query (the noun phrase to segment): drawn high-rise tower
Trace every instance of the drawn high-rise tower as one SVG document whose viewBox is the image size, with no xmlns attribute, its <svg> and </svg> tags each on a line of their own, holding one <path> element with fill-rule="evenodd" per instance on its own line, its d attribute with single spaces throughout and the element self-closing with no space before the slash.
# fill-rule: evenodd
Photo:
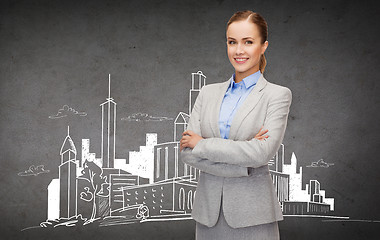
<svg viewBox="0 0 380 240">
<path fill-rule="evenodd" d="M 183 112 L 180 112 L 175 119 L 174 124 L 174 137 L 173 141 L 175 142 L 179 142 L 182 137 L 182 134 L 187 128 L 189 117 L 189 115 Z"/>
<path fill-rule="evenodd" d="M 277 172 L 282 172 L 283 170 L 282 168 L 284 164 L 284 144 L 281 144 L 278 150 L 274 156 L 270 159 L 268 163 L 269 169 L 270 170 Z"/>
<path fill-rule="evenodd" d="M 179 142 L 182 137 L 182 133 L 187 129 L 188 121 L 190 117 L 191 112 L 194 105 L 197 97 L 201 89 L 205 84 L 205 82 L 206 76 L 201 72 L 203 71 L 199 71 L 196 73 L 192 73 L 192 78 L 191 88 L 189 91 L 189 113 L 187 114 L 183 112 L 180 112 L 177 116 L 174 122 L 174 136 L 173 141 L 175 142 Z"/>
<path fill-rule="evenodd" d="M 206 76 L 201 72 L 203 71 L 199 71 L 196 73 L 192 73 L 192 83 L 191 88 L 189 94 L 189 115 L 191 115 L 191 112 L 193 107 L 195 103 L 195 101 L 201 89 L 206 83 L 205 84 Z"/>
<path fill-rule="evenodd" d="M 77 215 L 77 195 L 76 168 L 77 168 L 76 159 L 77 152 L 74 143 L 69 134 L 69 125 L 68 127 L 68 133 L 62 145 L 60 153 L 61 157 L 61 163 L 59 167 L 59 180 L 60 184 L 59 205 L 60 217 L 65 218 L 69 218 Z"/>
<path fill-rule="evenodd" d="M 108 97 L 104 103 L 100 104 L 102 113 L 102 136 L 101 149 L 101 153 L 103 168 L 114 168 L 115 156 L 115 143 L 116 121 L 116 102 L 111 98 L 110 73 L 109 76 L 109 92 Z"/>
</svg>

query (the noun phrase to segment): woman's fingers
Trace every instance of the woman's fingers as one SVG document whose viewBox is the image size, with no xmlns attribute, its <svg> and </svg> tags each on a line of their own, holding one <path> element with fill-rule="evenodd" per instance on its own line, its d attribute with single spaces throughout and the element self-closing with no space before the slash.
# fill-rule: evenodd
<svg viewBox="0 0 380 240">
<path fill-rule="evenodd" d="M 268 138 L 269 136 L 266 135 L 264 136 L 255 137 L 256 139 L 261 140 Z"/>
<path fill-rule="evenodd" d="M 269 130 L 265 130 L 263 131 L 262 131 L 261 135 L 263 135 L 267 133 L 268 131 Z"/>
<path fill-rule="evenodd" d="M 187 135 L 191 136 L 195 134 L 192 130 L 187 130 L 182 133 L 183 136 Z"/>
<path fill-rule="evenodd" d="M 263 140 L 269 137 L 270 136 L 264 134 L 268 133 L 268 129 L 264 130 L 262 130 L 263 128 L 263 126 L 262 126 L 259 131 L 254 138 L 259 140 Z"/>
<path fill-rule="evenodd" d="M 185 135 L 181 138 L 180 143 L 180 150 L 181 150 L 186 147 L 188 146 L 189 138 L 191 138 L 187 135 Z"/>
<path fill-rule="evenodd" d="M 261 136 L 267 133 L 269 131 L 267 130 L 260 130 L 257 134 L 256 136 Z"/>
<path fill-rule="evenodd" d="M 180 144 L 180 148 L 181 150 L 185 148 L 185 147 L 189 147 L 189 145 L 190 147 L 189 142 L 184 142 Z"/>
<path fill-rule="evenodd" d="M 180 141 L 182 147 L 188 147 L 193 149 L 198 142 L 202 139 L 204 139 L 201 136 L 190 130 L 186 130 L 188 131 L 184 131 L 182 135 L 183 135 Z"/>
</svg>

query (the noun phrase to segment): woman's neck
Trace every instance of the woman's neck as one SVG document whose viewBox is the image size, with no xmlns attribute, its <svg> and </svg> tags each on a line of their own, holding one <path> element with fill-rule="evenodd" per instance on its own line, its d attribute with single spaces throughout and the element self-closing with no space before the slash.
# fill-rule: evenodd
<svg viewBox="0 0 380 240">
<path fill-rule="evenodd" d="M 258 71 L 260 70 L 258 69 L 256 70 L 255 68 L 255 70 L 247 72 L 242 73 L 240 72 L 236 72 L 235 70 L 235 80 L 234 78 L 235 83 L 239 83 L 240 82 L 245 78 L 257 72 Z"/>
</svg>

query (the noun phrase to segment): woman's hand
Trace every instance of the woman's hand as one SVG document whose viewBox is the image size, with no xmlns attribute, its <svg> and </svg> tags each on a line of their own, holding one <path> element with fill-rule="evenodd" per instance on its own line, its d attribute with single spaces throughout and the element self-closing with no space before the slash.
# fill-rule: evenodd
<svg viewBox="0 0 380 240">
<path fill-rule="evenodd" d="M 180 150 L 181 150 L 186 147 L 193 149 L 200 140 L 203 139 L 200 135 L 197 134 L 190 130 L 188 130 L 182 133 L 182 137 L 180 141 Z"/>
<path fill-rule="evenodd" d="M 255 136 L 254 138 L 259 140 L 263 140 L 269 137 L 268 135 L 264 135 L 269 131 L 267 130 L 262 130 L 263 128 L 263 126 L 262 126 L 259 131 Z"/>
</svg>

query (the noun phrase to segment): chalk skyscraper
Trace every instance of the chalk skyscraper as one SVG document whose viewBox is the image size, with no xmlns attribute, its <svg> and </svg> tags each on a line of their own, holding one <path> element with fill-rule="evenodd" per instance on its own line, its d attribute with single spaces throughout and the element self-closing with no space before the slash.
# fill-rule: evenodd
<svg viewBox="0 0 380 240">
<path fill-rule="evenodd" d="M 59 167 L 60 191 L 60 202 L 59 200 L 60 205 L 59 209 L 60 213 L 59 216 L 63 218 L 69 218 L 77 214 L 77 198 L 76 191 L 77 187 L 76 180 L 76 167 L 77 169 L 76 158 L 77 152 L 74 143 L 69 134 L 69 126 L 68 128 L 68 132 L 66 137 L 62 145 L 60 153 L 61 157 L 61 164 Z"/>
<path fill-rule="evenodd" d="M 116 102 L 111 98 L 110 73 L 109 76 L 109 92 L 108 97 L 104 103 L 100 104 L 102 113 L 102 136 L 101 149 L 101 153 L 103 168 L 114 168 L 115 152 L 115 143 L 116 121 Z"/>
</svg>

